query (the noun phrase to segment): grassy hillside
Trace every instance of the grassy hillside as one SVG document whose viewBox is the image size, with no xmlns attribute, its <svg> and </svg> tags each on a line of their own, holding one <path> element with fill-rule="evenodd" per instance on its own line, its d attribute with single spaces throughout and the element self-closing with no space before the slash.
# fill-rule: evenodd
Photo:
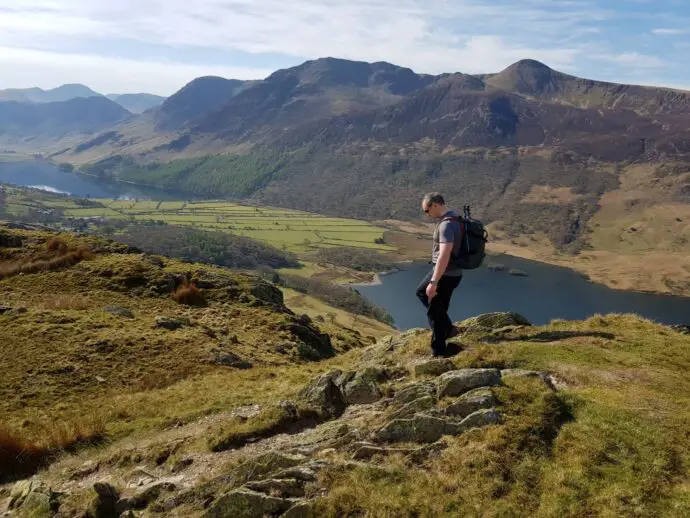
<svg viewBox="0 0 690 518">
<path fill-rule="evenodd" d="M 163 395 L 215 379 L 236 368 L 274 366 L 292 363 L 301 364 L 371 342 L 369 338 L 335 320 L 300 318 L 284 305 L 282 293 L 271 284 L 248 275 L 206 265 L 189 264 L 140 253 L 124 245 L 99 240 L 35 231 L 0 230 L 0 334 L 13 340 L 2 340 L 3 374 L 0 380 L 0 409 L 3 425 L 28 437 L 40 437 L 43 429 L 56 419 L 79 422 L 84 418 L 102 420 L 107 434 L 128 431 L 221 408 L 228 395 L 196 393 L 194 404 L 170 402 L 164 415 L 150 416 L 154 404 L 130 402 L 146 400 L 148 391 L 161 389 Z"/>
<path fill-rule="evenodd" d="M 464 333 L 455 340 L 462 351 L 453 359 L 428 362 L 428 331 L 415 330 L 314 362 L 275 356 L 268 344 L 276 338 L 271 323 L 291 316 L 266 306 L 231 301 L 219 305 L 217 290 L 209 289 L 210 307 L 181 309 L 165 297 L 99 289 L 94 296 L 137 304 L 131 332 L 162 333 L 148 328 L 142 305 L 154 304 L 167 314 L 187 314 L 222 337 L 218 316 L 237 315 L 244 328 L 222 319 L 233 332 L 243 329 L 231 351 L 256 363 L 253 368 L 198 367 L 194 355 L 211 337 L 194 326 L 164 333 L 154 353 L 163 365 L 173 349 L 196 374 L 145 387 L 112 384 L 112 372 L 100 363 L 105 380 L 94 390 L 87 382 L 58 386 L 56 379 L 79 376 L 80 370 L 43 373 L 42 368 L 62 366 L 40 355 L 62 348 L 61 360 L 75 361 L 68 347 L 53 334 L 57 319 L 78 318 L 79 310 L 38 309 L 47 296 L 32 298 L 28 282 L 15 276 L 0 283 L 1 288 L 30 302 L 28 312 L 0 314 L 0 323 L 22 336 L 40 313 L 40 333 L 52 332 L 53 342 L 36 347 L 23 340 L 12 348 L 12 357 L 21 359 L 6 366 L 10 381 L 22 371 L 49 377 L 32 386 L 36 406 L 60 424 L 67 406 L 81 415 L 92 415 L 97 407 L 107 416 L 104 443 L 66 455 L 36 477 L 30 488 L 14 485 L 12 504 L 18 516 L 76 515 L 90 509 L 145 509 L 145 515 L 259 517 L 264 514 L 324 517 L 349 516 L 686 516 L 690 510 L 688 467 L 690 462 L 690 385 L 686 374 L 690 365 L 690 336 L 630 315 L 596 316 L 582 322 L 555 321 L 544 327 L 530 327 L 509 314 L 489 315 L 458 323 Z M 119 346 L 113 353 L 99 352 L 129 378 L 153 369 L 144 344 L 157 344 L 153 335 L 140 345 L 136 363 L 122 361 L 131 353 L 119 340 L 123 333 L 103 319 L 97 332 L 112 336 Z M 126 254 L 100 252 L 96 258 L 62 272 L 61 278 L 79 280 L 75 268 L 88 267 L 91 272 L 128 261 Z M 33 429 L 27 408 L 5 402 L 3 419 Z M 29 276 L 34 291 L 52 291 L 53 272 Z M 334 334 L 349 333 L 338 315 L 328 324 L 318 324 Z M 217 280 L 229 274 L 243 287 L 244 279 L 220 270 L 210 270 Z M 14 394 L 25 395 L 29 389 L 15 381 Z M 11 485 L 0 486 L 0 495 L 10 495 Z M 159 271 L 176 272 L 173 261 Z M 96 322 L 95 310 L 80 310 Z M 91 274 L 95 287 L 104 283 Z M 22 239 L 44 239 L 23 234 Z"/>
</svg>

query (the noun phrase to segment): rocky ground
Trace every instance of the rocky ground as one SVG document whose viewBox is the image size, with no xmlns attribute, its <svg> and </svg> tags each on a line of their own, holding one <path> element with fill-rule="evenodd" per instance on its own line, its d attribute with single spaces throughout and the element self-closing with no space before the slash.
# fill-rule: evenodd
<svg viewBox="0 0 690 518">
<path fill-rule="evenodd" d="M 248 437 L 242 446 L 202 453 L 189 447 L 229 417 L 248 422 L 260 415 L 263 409 L 258 406 L 241 407 L 226 415 L 216 415 L 160 434 L 155 440 L 132 441 L 128 446 L 120 445 L 115 453 L 107 449 L 86 460 L 70 457 L 38 475 L 5 488 L 6 506 L 5 516 L 24 516 L 38 511 L 47 515 L 108 517 L 113 516 L 298 517 L 314 515 L 314 504 L 326 489 L 321 482 L 324 471 L 368 468 L 386 472 L 386 459 L 394 456 L 419 467 L 448 447 L 447 439 L 480 427 L 501 426 L 503 409 L 495 388 L 510 386 L 513 379 L 527 379 L 535 391 L 555 392 L 554 381 L 547 373 L 519 369 L 459 368 L 449 359 L 416 359 L 405 361 L 405 350 L 414 338 L 427 333 L 423 330 L 413 330 L 399 336 L 390 336 L 361 352 L 361 362 L 348 371 L 331 370 L 316 377 L 300 390 L 295 401 L 274 402 L 294 418 L 291 429 L 259 439 Z M 508 313 L 487 323 L 476 319 L 491 328 L 514 329 L 527 322 Z M 300 407 L 314 410 L 312 418 L 300 419 Z"/>
</svg>

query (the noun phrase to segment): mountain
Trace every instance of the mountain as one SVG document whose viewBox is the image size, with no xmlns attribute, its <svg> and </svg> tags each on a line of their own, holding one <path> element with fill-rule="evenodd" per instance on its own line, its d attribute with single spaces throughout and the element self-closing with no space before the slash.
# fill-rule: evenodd
<svg viewBox="0 0 690 518">
<path fill-rule="evenodd" d="M 7 100 L 13 100 L 21 102 L 46 103 L 66 101 L 72 99 L 79 98 L 100 97 L 100 94 L 81 84 L 65 84 L 53 89 L 45 90 L 40 88 L 12 89 L 0 90 L 0 101 Z"/>
<path fill-rule="evenodd" d="M 326 58 L 308 62 L 290 69 L 277 71 L 265 80 L 243 90 L 223 106 L 194 121 L 194 129 L 202 133 L 216 133 L 224 139 L 246 139 L 253 133 L 267 132 L 277 137 L 304 124 L 343 114 L 382 107 L 397 102 L 405 96 L 434 82 L 437 77 L 415 74 L 412 70 L 385 63 L 363 63 L 331 58 Z"/>
<path fill-rule="evenodd" d="M 556 102 L 583 108 L 627 109 L 643 115 L 689 115 L 690 111 L 689 93 L 672 89 L 618 84 L 579 78 L 556 71 L 537 61 L 531 60 L 522 60 L 510 66 L 498 74 L 488 77 L 485 81 L 487 88 L 516 93 L 544 101 Z"/>
<path fill-rule="evenodd" d="M 155 113 L 154 117 L 158 128 L 168 130 L 182 128 L 192 121 L 199 118 L 212 111 L 223 107 L 233 97 L 253 83 L 248 81 L 230 80 L 213 76 L 198 78 L 185 85 L 181 90 L 165 100 Z"/>
<path fill-rule="evenodd" d="M 324 58 L 276 72 L 260 82 L 235 82 L 218 78 L 199 78 L 145 116 L 135 128 L 122 125 L 60 155 L 59 159 L 87 166 L 90 172 L 210 196 L 250 197 L 263 203 L 347 217 L 406 220 L 419 218 L 419 195 L 428 190 L 441 190 L 454 205 L 469 203 L 491 229 L 497 247 L 560 264 L 565 256 L 581 258 L 580 269 L 609 283 L 616 286 L 647 286 L 633 264 L 666 264 L 654 277 L 654 290 L 686 293 L 690 286 L 683 278 L 684 254 L 690 254 L 690 163 L 690 92 L 585 79 L 562 73 L 534 60 L 522 60 L 497 73 L 478 76 L 459 73 L 428 76 L 386 63 L 366 63 Z M 648 262 L 656 252 L 668 260 Z"/>
<path fill-rule="evenodd" d="M 159 106 L 164 102 L 166 98 L 161 96 L 145 93 L 139 93 L 135 94 L 110 94 L 105 97 L 119 104 L 130 112 L 135 114 L 139 114 Z"/>
<path fill-rule="evenodd" d="M 102 96 L 85 98 L 81 97 L 60 102 L 51 102 L 36 104 L 27 104 L 14 101 L 8 102 L 0 102 L 0 136 L 8 138 L 16 138 L 21 137 L 34 138 L 47 136 L 53 138 L 59 138 L 72 134 L 89 134 L 109 127 L 131 116 L 129 112 L 117 104 Z"/>
</svg>

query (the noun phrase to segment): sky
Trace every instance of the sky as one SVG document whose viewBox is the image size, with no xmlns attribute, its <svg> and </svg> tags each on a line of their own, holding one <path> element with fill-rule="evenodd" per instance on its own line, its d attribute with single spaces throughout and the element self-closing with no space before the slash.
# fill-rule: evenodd
<svg viewBox="0 0 690 518">
<path fill-rule="evenodd" d="M 195 77 L 213 75 L 239 79 L 261 79 L 280 68 L 290 67 L 311 59 L 330 56 L 363 61 L 386 61 L 424 73 L 460 72 L 471 73 L 497 72 L 519 59 L 531 58 L 568 73 L 592 79 L 690 89 L 690 69 L 687 58 L 690 51 L 690 0 L 226 0 L 0 0 L 0 89 L 36 86 L 48 89 L 66 83 L 83 83 L 102 93 L 147 92 L 169 96 Z"/>
</svg>

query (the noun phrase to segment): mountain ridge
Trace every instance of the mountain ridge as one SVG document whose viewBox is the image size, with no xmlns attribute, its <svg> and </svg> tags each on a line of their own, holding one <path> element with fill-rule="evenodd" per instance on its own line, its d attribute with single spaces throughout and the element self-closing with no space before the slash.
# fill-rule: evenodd
<svg viewBox="0 0 690 518">
<path fill-rule="evenodd" d="M 690 251 L 690 228 L 685 228 L 684 204 L 690 202 L 690 92 L 602 82 L 564 74 L 534 60 L 521 60 L 495 74 L 473 75 L 458 73 L 427 77 L 388 63 L 367 63 L 325 57 L 274 73 L 262 81 L 245 82 L 199 77 L 152 111 L 110 128 L 75 147 L 62 146 L 54 160 L 70 162 L 102 177 L 145 183 L 211 197 L 249 198 L 267 204 L 343 217 L 410 220 L 418 218 L 419 193 L 437 189 L 456 202 L 470 203 L 506 246 L 513 241 L 528 249 L 538 242 L 543 258 L 559 262 L 561 255 L 584 257 L 591 249 L 618 271 L 628 271 L 619 258 L 634 263 L 642 253 L 663 252 L 681 266 L 680 255 Z M 687 289 L 674 268 L 665 269 L 658 283 L 675 292 Z M 674 217 L 650 219 L 648 199 Z M 563 203 L 544 202 L 534 193 L 562 192 Z M 639 231 L 639 221 L 645 221 L 646 230 Z M 535 242 L 522 241 L 523 236 L 531 236 Z"/>
</svg>

